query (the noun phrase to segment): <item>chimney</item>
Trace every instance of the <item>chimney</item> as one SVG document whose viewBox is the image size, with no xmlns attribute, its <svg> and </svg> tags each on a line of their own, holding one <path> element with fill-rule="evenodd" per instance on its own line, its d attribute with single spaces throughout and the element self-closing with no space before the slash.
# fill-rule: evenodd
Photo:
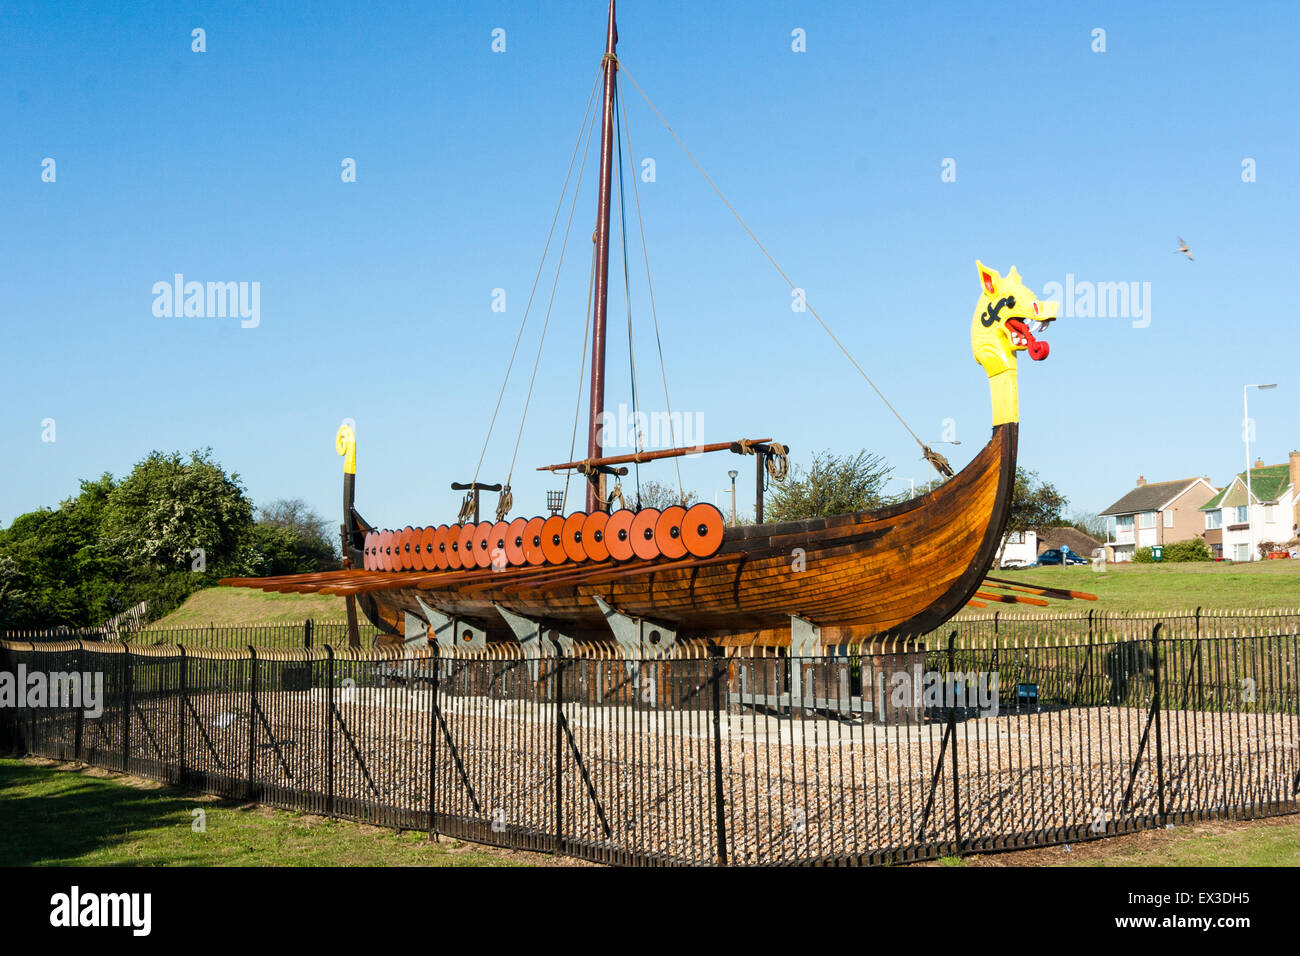
<svg viewBox="0 0 1300 956">
<path fill-rule="evenodd" d="M 1252 466 L 1252 470 L 1266 467 L 1266 464 L 1262 458 L 1257 458 Z"/>
<path fill-rule="evenodd" d="M 1139 487 L 1145 486 L 1147 483 L 1146 479 L 1140 475 L 1136 482 L 1136 486 Z"/>
</svg>

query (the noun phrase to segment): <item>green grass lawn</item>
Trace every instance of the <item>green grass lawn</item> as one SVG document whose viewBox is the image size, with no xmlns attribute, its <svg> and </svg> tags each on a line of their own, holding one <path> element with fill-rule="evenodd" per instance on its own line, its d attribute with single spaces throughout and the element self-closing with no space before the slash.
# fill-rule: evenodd
<svg viewBox="0 0 1300 956">
<path fill-rule="evenodd" d="M 270 593 L 248 588 L 214 587 L 194 593 L 175 611 L 154 623 L 153 627 L 206 626 L 210 624 L 221 626 L 252 624 L 299 623 L 309 619 L 319 622 L 342 622 L 346 620 L 344 599 L 338 596 L 324 595 Z"/>
<path fill-rule="evenodd" d="M 1252 821 L 1207 821 L 1101 840 L 1032 850 L 941 859 L 938 865 L 975 867 L 1020 866 L 1171 867 L 1293 867 L 1300 866 L 1300 816 L 1291 815 Z"/>
<path fill-rule="evenodd" d="M 1282 560 L 1244 564 L 1200 562 L 1148 564 L 1108 564 L 1106 572 L 1094 572 L 1090 566 L 1052 567 L 991 571 L 992 576 L 1033 585 L 1060 587 L 1097 594 L 1098 602 L 1051 600 L 1051 609 L 1017 605 L 998 605 L 1003 614 L 1086 611 L 1090 608 L 1113 612 L 1193 610 L 1198 606 L 1208 609 L 1300 608 L 1300 561 Z"/>
<path fill-rule="evenodd" d="M 447 840 L 431 843 L 423 833 L 403 833 L 329 818 L 221 801 L 212 797 L 182 793 L 145 781 L 39 760 L 4 759 L 0 761 L 0 820 L 4 821 L 0 850 L 0 866 L 54 865 L 333 866 L 499 866 L 551 861 L 548 857 L 475 847 Z M 194 809 L 205 811 L 206 832 L 193 831 Z"/>
</svg>

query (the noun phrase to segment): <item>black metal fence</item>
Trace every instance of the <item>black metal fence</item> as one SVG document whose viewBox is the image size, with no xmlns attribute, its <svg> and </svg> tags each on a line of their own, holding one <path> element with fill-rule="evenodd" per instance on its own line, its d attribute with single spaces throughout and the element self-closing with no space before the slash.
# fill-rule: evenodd
<svg viewBox="0 0 1300 956">
<path fill-rule="evenodd" d="M 519 645 L 492 645 L 478 655 L 349 649 L 319 644 L 291 649 L 148 646 L 86 642 L 1 644 L 2 668 L 23 693 L 0 713 L 8 749 L 97 765 L 234 798 L 493 844 L 622 864 L 747 864 L 880 863 L 1083 840 L 1207 817 L 1251 817 L 1300 811 L 1300 631 L 1295 620 L 1249 618 L 1234 635 L 1171 638 L 1159 623 L 1141 640 L 1030 638 L 994 642 L 952 631 L 947 639 L 831 648 L 816 656 L 790 658 L 782 649 L 720 649 L 686 641 L 656 657 L 626 657 L 604 646 L 531 656 Z"/>
<path fill-rule="evenodd" d="M 300 648 L 326 644 L 346 644 L 348 640 L 348 626 L 346 622 L 320 622 L 309 619 L 304 621 L 262 624 L 167 626 L 145 625 L 135 628 L 86 627 L 33 630 L 11 630 L 0 632 L 0 641 L 14 641 L 38 643 L 53 643 L 79 640 L 91 642 L 120 642 L 135 647 L 169 645 L 182 645 L 187 647 L 246 648 L 251 645 L 260 648 Z M 363 645 L 371 645 L 381 632 L 372 624 L 359 624 L 358 633 Z"/>
</svg>

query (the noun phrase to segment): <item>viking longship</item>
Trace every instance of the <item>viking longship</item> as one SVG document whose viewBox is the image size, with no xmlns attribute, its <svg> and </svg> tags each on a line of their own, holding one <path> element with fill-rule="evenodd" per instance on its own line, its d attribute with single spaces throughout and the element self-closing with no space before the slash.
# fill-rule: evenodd
<svg viewBox="0 0 1300 956">
<path fill-rule="evenodd" d="M 889 635 L 916 635 L 937 627 L 964 606 L 989 601 L 1043 603 L 1043 596 L 1070 597 L 1071 593 L 987 580 L 1008 520 L 1017 459 L 1018 415 L 1017 354 L 1046 359 L 1048 344 L 1036 337 L 1056 316 L 1056 303 L 1039 302 L 1013 268 L 1005 275 L 976 261 L 979 295 L 970 329 L 974 357 L 989 377 L 993 412 L 992 437 L 965 468 L 954 474 L 946 459 L 912 435 L 944 480 L 922 494 L 875 510 L 792 521 L 762 522 L 761 482 L 765 472 L 782 479 L 789 447 L 768 438 L 606 456 L 602 433 L 614 153 L 625 132 L 616 119 L 618 81 L 627 71 L 616 55 L 617 33 L 611 1 L 600 76 L 603 86 L 594 268 L 588 302 L 592 333 L 587 457 L 538 469 L 580 475 L 586 486 L 585 510 L 511 519 L 509 487 L 478 482 L 451 486 L 467 493 L 458 522 L 385 531 L 367 522 L 356 505 L 356 438 L 350 423 L 339 429 L 335 445 L 344 459 L 343 570 L 277 577 L 228 579 L 222 583 L 271 591 L 343 595 L 355 636 L 358 608 L 391 642 L 432 640 L 447 647 L 481 647 L 492 641 L 537 642 L 536 646 L 614 639 L 628 648 L 668 647 L 685 636 L 723 643 L 806 644 L 811 636 L 825 646 Z M 718 450 L 753 456 L 760 485 L 755 525 L 727 527 L 722 513 L 711 504 L 673 505 L 659 509 L 624 502 L 618 482 L 632 464 Z M 479 520 L 478 499 L 484 489 L 502 493 L 495 520 Z M 809 304 L 806 309 L 830 332 Z"/>
</svg>

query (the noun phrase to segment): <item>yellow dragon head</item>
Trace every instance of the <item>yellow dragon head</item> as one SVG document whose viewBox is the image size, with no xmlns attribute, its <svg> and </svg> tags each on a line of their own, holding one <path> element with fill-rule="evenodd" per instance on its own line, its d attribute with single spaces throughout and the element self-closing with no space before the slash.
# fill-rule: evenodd
<svg viewBox="0 0 1300 956">
<path fill-rule="evenodd" d="M 1039 362 L 1049 355 L 1048 342 L 1035 338 L 1057 317 L 1058 303 L 1049 301 L 1041 303 L 1032 291 L 1026 287 L 1014 265 L 1005 277 L 977 260 L 976 264 L 981 285 L 981 295 L 976 305 L 971 328 L 971 339 L 974 356 L 989 376 L 993 402 L 994 425 L 1018 420 L 1018 393 L 1016 375 L 1016 351 L 1027 351 L 1031 359 Z"/>
</svg>

